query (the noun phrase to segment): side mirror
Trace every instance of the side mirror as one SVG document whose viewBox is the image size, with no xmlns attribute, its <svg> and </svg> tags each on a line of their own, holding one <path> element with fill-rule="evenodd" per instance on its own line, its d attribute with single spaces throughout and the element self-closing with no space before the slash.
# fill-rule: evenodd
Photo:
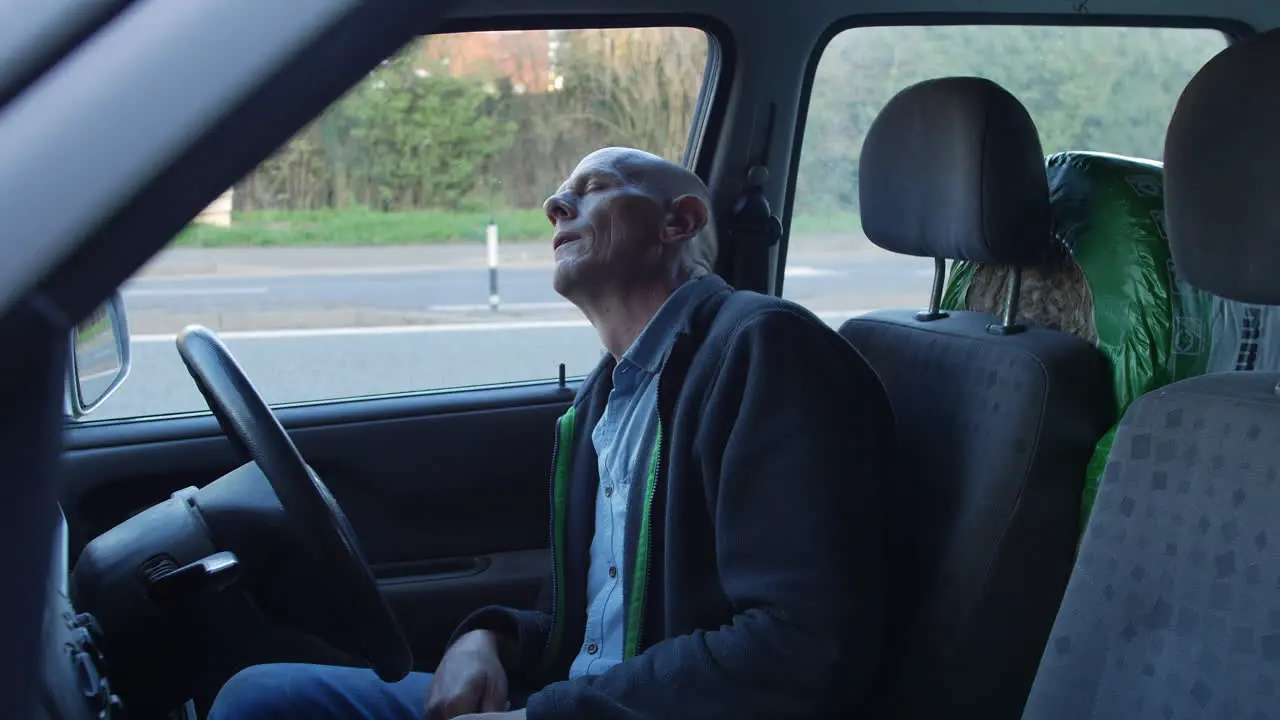
<svg viewBox="0 0 1280 720">
<path fill-rule="evenodd" d="M 130 346 L 123 299 L 117 291 L 106 301 L 72 330 L 70 341 L 67 411 L 74 418 L 80 418 L 102 404 L 126 378 L 130 368 Z"/>
</svg>

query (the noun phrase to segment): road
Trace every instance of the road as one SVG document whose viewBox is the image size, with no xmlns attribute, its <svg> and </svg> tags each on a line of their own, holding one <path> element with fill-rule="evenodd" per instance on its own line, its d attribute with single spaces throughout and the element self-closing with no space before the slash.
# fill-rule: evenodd
<svg viewBox="0 0 1280 720">
<path fill-rule="evenodd" d="M 588 371 L 603 352 L 594 330 L 551 289 L 551 266 L 536 260 L 517 261 L 500 271 L 501 306 L 496 313 L 488 307 L 488 271 L 475 261 L 423 263 L 417 256 L 396 264 L 365 262 L 363 266 L 311 260 L 214 269 L 189 264 L 172 271 L 153 267 L 123 287 L 132 338 L 132 371 L 125 383 L 87 421 L 202 410 L 205 406 L 178 358 L 172 335 L 189 323 L 201 323 L 217 330 L 264 397 L 271 403 L 290 402 L 554 378 L 563 362 L 570 377 Z M 789 264 L 784 296 L 802 303 L 836 326 L 852 313 L 879 307 L 921 305 L 928 292 L 931 261 L 873 252 L 795 256 Z"/>
</svg>

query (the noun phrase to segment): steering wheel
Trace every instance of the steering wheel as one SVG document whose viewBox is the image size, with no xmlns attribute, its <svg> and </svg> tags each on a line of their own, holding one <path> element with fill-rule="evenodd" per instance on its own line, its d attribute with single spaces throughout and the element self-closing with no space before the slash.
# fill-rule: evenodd
<svg viewBox="0 0 1280 720">
<path fill-rule="evenodd" d="M 224 433 L 258 466 L 307 545 L 332 573 L 334 581 L 348 592 L 366 658 L 382 680 L 392 683 L 405 677 L 412 668 L 412 654 L 402 629 L 382 595 L 346 517 L 321 479 L 311 470 L 277 418 L 225 346 L 209 328 L 191 325 L 177 337 L 178 352 Z"/>
</svg>

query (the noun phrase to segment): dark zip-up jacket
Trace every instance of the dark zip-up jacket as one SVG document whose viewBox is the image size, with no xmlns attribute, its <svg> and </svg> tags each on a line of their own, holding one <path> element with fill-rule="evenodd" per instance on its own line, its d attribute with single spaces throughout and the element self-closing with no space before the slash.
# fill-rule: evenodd
<svg viewBox="0 0 1280 720">
<path fill-rule="evenodd" d="M 623 662 L 598 675 L 567 680 L 569 668 L 583 641 L 587 599 L 586 577 L 599 477 L 591 433 L 609 397 L 614 359 L 607 356 L 586 381 L 572 407 L 557 423 L 550 484 L 553 569 L 550 590 L 536 611 L 488 606 L 467 618 L 454 633 L 487 628 L 508 637 L 511 650 L 503 659 L 512 691 L 535 690 L 526 703 L 528 720 L 571 718 L 808 718 L 855 711 L 868 704 L 880 652 L 883 605 L 879 516 L 881 488 L 887 477 L 894 422 L 881 384 L 861 356 L 835 332 L 803 308 L 775 297 L 739 291 L 712 277 L 722 287 L 697 306 L 680 329 L 661 372 L 658 393 L 659 427 L 646 482 L 632 484 L 624 559 L 626 638 Z"/>
</svg>

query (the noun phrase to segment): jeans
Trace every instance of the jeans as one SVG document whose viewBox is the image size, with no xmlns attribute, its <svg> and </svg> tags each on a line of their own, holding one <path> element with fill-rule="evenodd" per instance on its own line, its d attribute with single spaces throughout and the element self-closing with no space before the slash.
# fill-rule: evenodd
<svg viewBox="0 0 1280 720">
<path fill-rule="evenodd" d="M 425 703 L 425 694 L 432 677 L 430 673 L 412 673 L 398 682 L 389 684 L 381 681 L 372 670 L 337 666 L 281 663 L 252 666 L 233 676 L 217 695 L 209 714 L 209 720 L 262 720 L 305 717 L 309 720 L 422 720 Z"/>
</svg>

